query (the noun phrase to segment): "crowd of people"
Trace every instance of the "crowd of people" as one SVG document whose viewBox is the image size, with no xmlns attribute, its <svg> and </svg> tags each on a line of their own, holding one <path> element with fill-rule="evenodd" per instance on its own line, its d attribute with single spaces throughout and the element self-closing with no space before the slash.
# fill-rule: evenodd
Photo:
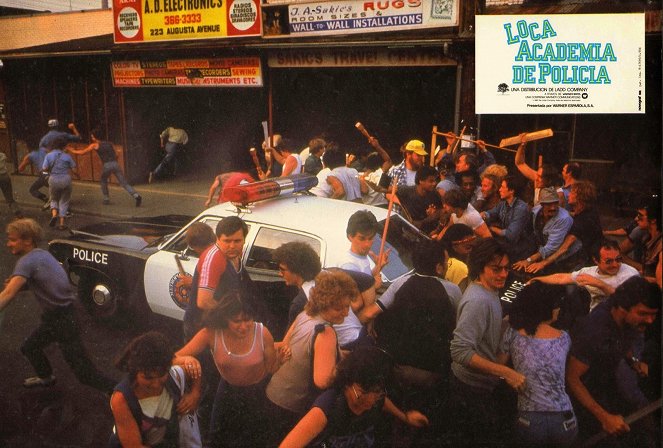
<svg viewBox="0 0 663 448">
<path fill-rule="evenodd" d="M 81 149 L 76 149 L 68 144 L 82 142 L 82 137 L 74 123 L 67 124 L 68 131 L 61 131 L 58 119 L 49 119 L 47 123 L 49 130 L 40 140 L 38 146 L 25 155 L 18 166 L 18 172 L 23 172 L 30 168 L 37 176 L 29 189 L 30 195 L 43 202 L 42 210 L 50 210 L 51 216 L 48 226 L 67 231 L 66 219 L 72 215 L 69 210 L 73 187 L 72 177 L 79 177 L 76 161 L 71 155 L 82 155 L 95 152 L 102 164 L 100 183 L 104 206 L 110 204 L 108 181 L 113 174 L 118 182 L 133 198 L 137 208 L 142 204 L 142 197 L 126 180 L 117 158 L 117 149 L 111 142 L 102 140 L 100 129 L 94 128 L 89 133 L 89 145 Z M 2 173 L 4 166 L 4 158 L 0 162 L 0 186 L 11 209 L 17 217 L 22 216 L 11 195 L 11 182 L 8 175 L 3 182 Z M 43 192 L 42 188 L 48 188 L 48 194 Z"/>
<path fill-rule="evenodd" d="M 605 431 L 601 446 L 659 446 L 661 429 L 652 413 L 631 422 L 627 417 L 661 396 L 661 237 L 659 197 L 639 203 L 634 223 L 620 230 L 603 230 L 599 218 L 596 187 L 575 161 L 564 165 L 559 182 L 554 168 L 544 164 L 536 170 L 525 164 L 526 137 L 523 133 L 512 168 L 499 165 L 480 140 L 476 148 L 458 150 L 454 135 L 429 163 L 425 143 L 413 139 L 402 146 L 404 160 L 397 166 L 375 138 L 368 139 L 375 152 L 352 160 L 332 144 L 316 137 L 303 157 L 281 136 L 264 146 L 267 165 L 257 166 L 258 178 L 306 172 L 319 178 L 314 195 L 386 207 L 392 202 L 400 214 L 429 237 L 412 249 L 412 272 L 385 286 L 380 272 L 389 261 L 389 253 L 379 259 L 370 251 L 380 225 L 369 210 L 359 210 L 349 218 L 345 232 L 349 243 L 344 262 L 323 268 L 315 251 L 303 242 L 286 243 L 272 253 L 284 282 L 297 290 L 290 300 L 288 331 L 276 342 L 265 322 L 261 293 L 242 265 L 242 250 L 248 230 L 246 223 L 236 216 L 222 218 L 214 231 L 205 224 L 190 226 L 186 242 L 200 256 L 192 279 L 180 346 L 174 349 L 163 335 L 151 332 L 134 339 L 116 362 L 128 376 L 114 387 L 87 360 L 71 310 L 72 296 L 63 268 L 37 247 L 42 231 L 31 219 L 18 219 L 7 227 L 10 250 L 21 257 L 9 282 L 0 294 L 1 310 L 26 283 L 32 288 L 44 310 L 41 324 L 22 348 L 38 375 L 25 381 L 25 387 L 47 387 L 55 381 L 42 348 L 56 340 L 81 381 L 112 394 L 111 407 L 115 419 L 114 446 L 533 446 L 572 446 Z M 241 174 L 216 178 L 207 202 L 223 201 L 223 188 L 251 180 Z M 51 189 L 51 204 L 60 218 L 66 197 Z M 66 162 L 51 150 L 42 166 Z M 523 192 L 523 178 L 535 184 L 531 201 Z M 520 285 L 514 298 L 502 299 L 506 287 Z M 42 263 L 50 267 L 47 273 L 37 268 Z M 621 235 L 621 243 L 607 238 Z"/>
</svg>

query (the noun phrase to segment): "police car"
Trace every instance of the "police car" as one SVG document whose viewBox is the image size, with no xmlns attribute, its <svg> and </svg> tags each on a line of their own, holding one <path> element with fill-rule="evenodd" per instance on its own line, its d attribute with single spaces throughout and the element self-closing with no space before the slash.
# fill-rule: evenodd
<svg viewBox="0 0 663 448">
<path fill-rule="evenodd" d="M 188 274 L 194 273 L 198 258 L 187 246 L 184 238 L 187 228 L 195 222 L 202 222 L 214 229 L 221 218 L 234 215 L 243 219 L 249 227 L 242 260 L 252 279 L 258 283 L 258 292 L 272 311 L 286 315 L 289 296 L 279 275 L 278 265 L 272 258 L 272 251 L 286 242 L 299 241 L 307 243 L 319 254 L 322 266 L 338 266 L 350 245 L 345 233 L 348 218 L 356 211 L 367 209 L 375 215 L 382 229 L 387 217 L 386 209 L 310 195 L 306 190 L 318 183 L 315 177 L 303 174 L 235 187 L 230 192 L 232 201 L 209 208 L 193 219 L 174 215 L 101 223 L 72 231 L 68 238 L 50 241 L 49 250 L 64 266 L 72 283 L 78 287 L 79 296 L 92 315 L 104 320 L 125 316 L 149 316 L 148 308 L 155 313 L 182 320 L 188 300 L 188 292 L 178 276 L 177 259 Z M 382 271 L 383 281 L 387 284 L 411 271 L 411 252 L 417 243 L 427 238 L 398 214 L 391 215 L 385 249 L 390 249 L 389 262 Z M 382 231 L 380 229 L 373 243 L 373 252 L 379 253 Z"/>
</svg>

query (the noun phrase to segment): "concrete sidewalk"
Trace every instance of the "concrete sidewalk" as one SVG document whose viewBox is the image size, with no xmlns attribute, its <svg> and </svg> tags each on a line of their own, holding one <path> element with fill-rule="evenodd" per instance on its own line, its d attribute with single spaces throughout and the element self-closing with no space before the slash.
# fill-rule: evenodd
<svg viewBox="0 0 663 448">
<path fill-rule="evenodd" d="M 154 216 L 170 214 L 197 215 L 203 210 L 208 191 L 213 179 L 198 179 L 190 175 L 175 179 L 162 181 L 151 184 L 132 185 L 142 197 L 142 203 L 141 207 L 136 207 L 134 199 L 122 188 L 115 184 L 109 183 L 110 205 L 102 205 L 102 195 L 99 182 L 79 181 L 74 180 L 71 204 L 71 212 L 96 216 L 111 219 Z M 11 176 L 15 199 L 22 208 L 39 208 L 44 204 L 29 194 L 29 187 L 37 178 L 33 176 L 15 174 Z M 47 189 L 40 190 L 48 195 Z"/>
</svg>

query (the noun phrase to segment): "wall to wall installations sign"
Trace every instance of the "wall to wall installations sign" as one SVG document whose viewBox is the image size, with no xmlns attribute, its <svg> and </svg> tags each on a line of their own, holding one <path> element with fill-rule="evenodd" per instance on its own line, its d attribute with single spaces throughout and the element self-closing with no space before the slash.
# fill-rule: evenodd
<svg viewBox="0 0 663 448">
<path fill-rule="evenodd" d="M 215 58 L 164 60 L 146 60 L 112 61 L 112 78 L 114 87 L 259 87 L 263 86 L 260 57 L 243 57 Z"/>
<path fill-rule="evenodd" d="M 263 37 L 277 37 L 287 35 L 293 36 L 336 35 L 416 29 L 458 26 L 458 0 L 339 0 L 316 3 L 293 3 L 286 5 L 264 7 L 265 20 Z"/>
<path fill-rule="evenodd" d="M 476 15 L 476 113 L 482 114 L 521 113 L 525 114 L 594 113 L 645 113 L 645 66 L 644 62 L 645 34 L 645 14 L 631 14 L 528 15 Z"/>
<path fill-rule="evenodd" d="M 260 0 L 113 0 L 114 38 L 116 43 L 125 43 L 170 40 L 183 40 L 249 36 L 260 36 L 262 27 L 261 20 Z"/>
</svg>

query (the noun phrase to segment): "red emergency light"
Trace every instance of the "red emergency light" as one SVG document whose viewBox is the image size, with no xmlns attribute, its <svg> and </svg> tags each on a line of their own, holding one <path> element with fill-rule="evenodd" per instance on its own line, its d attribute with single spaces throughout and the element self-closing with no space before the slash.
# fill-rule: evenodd
<svg viewBox="0 0 663 448">
<path fill-rule="evenodd" d="M 224 194 L 229 202 L 241 204 L 245 205 L 251 203 L 262 200 L 280 196 L 287 196 L 298 192 L 307 190 L 317 185 L 318 181 L 317 177 L 309 174 L 296 174 L 287 177 L 275 178 L 237 186 L 228 187 L 224 190 Z"/>
</svg>

